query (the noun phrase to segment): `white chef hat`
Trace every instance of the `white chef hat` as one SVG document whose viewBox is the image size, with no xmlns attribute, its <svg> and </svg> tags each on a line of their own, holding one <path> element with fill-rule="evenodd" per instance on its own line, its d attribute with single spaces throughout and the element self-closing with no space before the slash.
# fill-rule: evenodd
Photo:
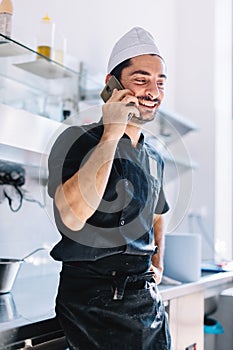
<svg viewBox="0 0 233 350">
<path fill-rule="evenodd" d="M 157 46 L 152 35 L 147 31 L 140 27 L 134 27 L 119 39 L 114 46 L 111 54 L 109 59 L 107 71 L 109 73 L 119 64 L 126 60 L 140 55 L 147 54 L 154 54 L 159 56 L 163 59 Z"/>
</svg>

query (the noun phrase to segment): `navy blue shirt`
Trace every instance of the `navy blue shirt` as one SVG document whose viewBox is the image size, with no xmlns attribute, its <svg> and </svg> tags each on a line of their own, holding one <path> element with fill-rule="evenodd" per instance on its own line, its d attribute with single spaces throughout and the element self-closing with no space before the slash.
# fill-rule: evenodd
<svg viewBox="0 0 233 350">
<path fill-rule="evenodd" d="M 122 254 L 142 256 L 152 256 L 154 252 L 153 214 L 164 214 L 169 208 L 164 195 L 163 186 L 163 161 L 157 151 L 144 141 L 142 133 L 137 146 L 133 147 L 129 138 L 126 134 L 120 140 L 117 147 L 109 179 L 100 205 L 81 230 L 73 231 L 64 226 L 54 202 L 54 212 L 56 224 L 62 238 L 54 247 L 51 254 L 54 259 L 64 261 L 93 261 L 118 254 Z M 52 148 L 49 158 L 49 172 L 48 193 L 53 199 L 57 187 L 68 179 L 79 170 L 83 163 L 87 160 L 102 136 L 103 130 L 102 119 L 100 122 L 82 126 L 72 126 L 65 130 L 58 138 Z"/>
</svg>

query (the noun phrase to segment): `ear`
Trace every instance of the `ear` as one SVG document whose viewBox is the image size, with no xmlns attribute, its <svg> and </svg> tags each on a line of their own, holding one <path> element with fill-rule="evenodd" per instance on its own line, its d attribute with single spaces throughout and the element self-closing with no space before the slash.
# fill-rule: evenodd
<svg viewBox="0 0 233 350">
<path fill-rule="evenodd" d="M 111 77 L 112 75 L 111 74 L 107 74 L 107 75 L 105 79 L 105 84 L 107 84 L 107 83 Z"/>
</svg>

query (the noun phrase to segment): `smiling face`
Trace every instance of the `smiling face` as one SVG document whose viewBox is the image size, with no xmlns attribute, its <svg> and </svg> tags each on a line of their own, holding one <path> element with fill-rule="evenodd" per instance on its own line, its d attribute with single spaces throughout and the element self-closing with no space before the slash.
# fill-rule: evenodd
<svg viewBox="0 0 233 350">
<path fill-rule="evenodd" d="M 124 88 L 131 90 L 137 98 L 139 103 L 140 118 L 135 118 L 132 121 L 138 124 L 142 124 L 149 121 L 152 121 L 155 117 L 156 112 L 162 101 L 164 97 L 164 91 L 166 79 L 166 69 L 165 64 L 162 59 L 158 56 L 154 55 L 143 55 L 132 58 L 130 61 L 130 65 L 122 70 L 121 77 L 121 82 Z"/>
</svg>

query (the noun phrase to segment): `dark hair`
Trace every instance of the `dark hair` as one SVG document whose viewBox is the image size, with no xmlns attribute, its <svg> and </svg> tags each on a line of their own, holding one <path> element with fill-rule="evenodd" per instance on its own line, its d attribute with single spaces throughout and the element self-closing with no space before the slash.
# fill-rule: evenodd
<svg viewBox="0 0 233 350">
<path fill-rule="evenodd" d="M 131 58 L 127 59 L 119 64 L 114 68 L 112 70 L 110 73 L 112 75 L 114 75 L 120 82 L 122 71 L 123 69 L 130 66 L 131 64 Z M 151 56 L 156 56 L 156 54 L 148 54 Z"/>
<path fill-rule="evenodd" d="M 112 75 L 114 75 L 120 82 L 122 71 L 123 69 L 131 65 L 131 59 L 128 59 L 124 61 L 119 64 L 114 68 L 113 69 L 110 73 Z"/>
</svg>

